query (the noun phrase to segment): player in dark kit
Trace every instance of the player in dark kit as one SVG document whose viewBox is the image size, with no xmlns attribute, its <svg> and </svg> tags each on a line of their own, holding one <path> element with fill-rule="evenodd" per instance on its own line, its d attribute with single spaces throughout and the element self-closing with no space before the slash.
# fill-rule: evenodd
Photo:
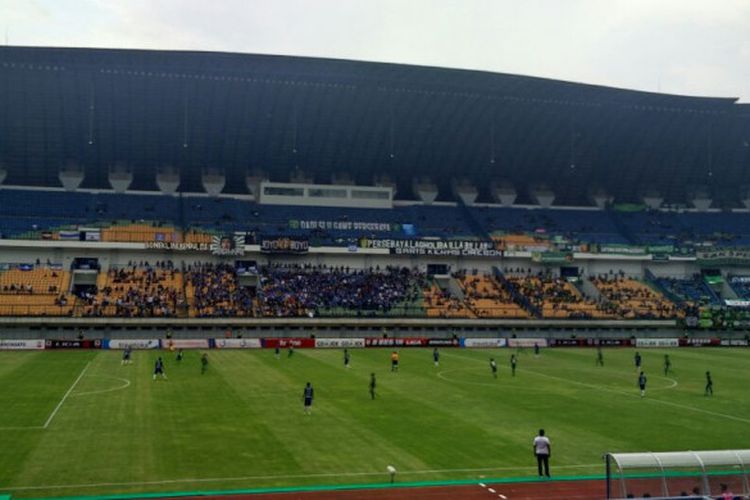
<svg viewBox="0 0 750 500">
<path fill-rule="evenodd" d="M 205 373 L 208 367 L 208 357 L 207 353 L 203 353 L 201 357 L 201 374 Z"/>
<path fill-rule="evenodd" d="M 512 372 L 512 376 L 515 377 L 516 371 L 517 362 L 517 358 L 515 354 L 512 354 L 510 358 L 510 363 Z"/>
<path fill-rule="evenodd" d="M 164 369 L 163 359 L 159 356 L 155 363 L 153 378 L 154 381 L 155 379 L 156 381 L 157 375 L 161 375 L 162 379 L 167 379 Z"/>
<path fill-rule="evenodd" d="M 664 376 L 668 375 L 671 369 L 671 361 L 668 354 L 664 354 Z"/>
<path fill-rule="evenodd" d="M 490 358 L 489 364 L 491 369 L 491 372 L 494 378 L 497 378 L 497 365 L 494 359 L 495 358 Z"/>
<path fill-rule="evenodd" d="M 644 372 L 641 371 L 639 376 L 638 379 L 638 385 L 640 389 L 640 394 L 642 399 L 645 395 L 645 394 L 647 379 L 644 373 Z"/>
<path fill-rule="evenodd" d="M 393 372 L 397 372 L 399 367 L 399 355 L 397 351 L 393 351 L 391 355 L 391 371 Z"/>
<path fill-rule="evenodd" d="M 276 359 L 279 359 L 280 357 L 280 349 L 278 345 L 277 344 L 274 350 L 275 355 Z"/>
<path fill-rule="evenodd" d="M 706 371 L 706 384 L 704 392 L 704 396 L 714 395 L 713 394 L 713 385 L 712 378 L 710 372 L 711 371 Z"/>
<path fill-rule="evenodd" d="M 177 362 L 181 362 L 183 358 L 184 354 L 182 349 L 180 349 L 177 354 L 176 356 L 176 360 Z"/>
<path fill-rule="evenodd" d="M 433 357 L 434 365 L 435 367 L 439 366 L 439 358 L 440 356 L 437 348 L 436 346 L 433 350 Z"/>
<path fill-rule="evenodd" d="M 602 349 L 600 345 L 597 345 L 597 349 L 596 366 L 604 366 L 603 355 Z"/>
<path fill-rule="evenodd" d="M 313 387 L 312 387 L 310 382 L 307 382 L 303 392 L 304 412 L 306 414 L 310 414 L 313 401 L 314 393 Z"/>
<path fill-rule="evenodd" d="M 369 390 L 371 398 L 371 400 L 374 400 L 375 398 L 376 380 L 375 373 L 371 373 L 371 376 L 369 384 Z"/>
<path fill-rule="evenodd" d="M 349 355 L 348 349 L 344 349 L 344 364 L 345 368 L 350 368 L 350 353 Z"/>
<path fill-rule="evenodd" d="M 642 362 L 642 358 L 639 352 L 637 351 L 634 356 L 634 363 L 637 371 L 641 372 L 640 371 L 641 366 Z"/>
<path fill-rule="evenodd" d="M 126 347 L 123 352 L 121 365 L 122 364 L 123 365 L 127 364 L 131 364 L 131 357 L 132 349 L 130 346 L 126 346 Z"/>
<path fill-rule="evenodd" d="M 291 343 L 288 348 L 288 358 L 290 358 L 293 356 L 294 352 L 294 347 Z"/>
<path fill-rule="evenodd" d="M 535 356 L 539 356 L 540 352 L 540 348 L 538 344 L 539 343 L 534 343 L 534 354 Z"/>
</svg>

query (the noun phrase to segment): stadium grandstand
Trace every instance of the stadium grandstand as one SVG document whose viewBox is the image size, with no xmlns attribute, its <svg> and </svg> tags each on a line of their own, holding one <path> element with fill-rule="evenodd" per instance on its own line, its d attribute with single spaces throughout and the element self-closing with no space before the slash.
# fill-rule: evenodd
<svg viewBox="0 0 750 500">
<path fill-rule="evenodd" d="M 85 435 L 105 421 L 113 441 L 144 433 L 142 455 L 154 460 L 165 449 L 183 461 L 149 473 L 127 469 L 140 460 L 123 441 L 121 463 L 79 439 L 92 470 L 50 474 L 39 488 L 39 470 L 0 482 L 0 494 L 124 494 L 219 486 L 284 488 L 319 484 L 363 481 L 413 479 L 411 492 L 438 485 L 495 493 L 482 478 L 526 469 L 515 453 L 540 418 L 560 419 L 552 442 L 566 433 L 591 447 L 557 454 L 572 473 L 593 474 L 603 471 L 602 455 L 622 470 L 645 463 L 618 451 L 668 451 L 683 438 L 695 446 L 737 447 L 747 406 L 733 399 L 713 406 L 713 374 L 732 395 L 742 391 L 740 349 L 715 349 L 699 360 L 685 346 L 750 346 L 750 106 L 733 99 L 662 94 L 508 74 L 343 60 L 210 52 L 16 47 L 0 46 L 0 350 L 92 349 L 51 360 L 50 373 L 63 385 L 44 393 L 44 383 L 17 390 L 47 397 L 39 406 L 47 421 L 29 424 L 32 405 L 0 396 L 9 416 L 0 415 L 0 435 L 44 431 L 62 421 Z M 349 369 L 351 348 L 386 347 L 390 371 L 381 375 L 377 348 L 357 351 L 352 364 L 367 403 L 393 405 L 384 413 L 360 411 L 351 380 L 337 372 L 339 348 Z M 651 407 L 633 410 L 646 396 L 645 375 L 638 395 L 627 348 L 648 349 Z M 672 492 L 665 482 L 606 478 L 625 496 L 638 487 Z M 719 474 L 735 490 L 750 494 L 744 466 Z M 131 349 L 155 349 L 134 362 L 155 371 L 140 379 L 129 373 Z M 11 363 L 0 368 L 3 387 L 27 387 Z M 69 397 L 98 403 L 66 421 Z M 313 386 L 301 384 L 310 372 L 319 397 L 337 401 L 312 413 Z M 507 432 L 498 448 L 485 429 L 498 425 L 499 413 Z M 302 394 L 307 427 L 288 416 Z M 488 468 L 480 456 L 498 451 L 512 458 Z M 601 498 L 602 477 L 588 476 L 593 493 L 575 498 Z M 703 492 L 727 489 L 703 470 Z M 493 399 L 499 363 L 507 393 Z M 595 361 L 582 352 L 617 346 Z M 671 373 L 670 353 L 689 379 Z M 680 489 L 698 482 L 678 471 Z M 572 347 L 544 357 L 540 348 Z M 201 362 L 200 375 L 178 370 Z M 670 420 L 670 433 L 650 424 Z M 143 418 L 165 412 L 163 423 Z M 293 356 L 295 348 L 322 348 Z M 133 404 L 127 389 L 143 398 Z"/>
</svg>

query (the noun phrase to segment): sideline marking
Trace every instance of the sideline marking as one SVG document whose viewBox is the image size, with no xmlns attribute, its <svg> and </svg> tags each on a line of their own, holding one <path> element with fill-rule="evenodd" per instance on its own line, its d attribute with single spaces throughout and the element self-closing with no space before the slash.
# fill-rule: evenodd
<svg viewBox="0 0 750 500">
<path fill-rule="evenodd" d="M 47 429 L 49 425 L 65 401 L 76 386 L 87 370 L 92 362 L 89 361 L 84 367 L 78 377 L 73 383 L 52 412 L 45 423 L 42 427 L 43 429 Z"/>
<path fill-rule="evenodd" d="M 70 395 L 71 397 L 75 397 L 91 395 L 104 393 L 116 391 L 124 389 L 131 385 L 131 380 L 123 378 L 104 375 L 93 375 L 89 377 L 105 378 L 122 381 L 125 384 L 115 387 L 111 388 L 92 391 L 79 392 L 75 392 Z"/>
<path fill-rule="evenodd" d="M 8 487 L 0 487 L 0 491 L 44 490 L 49 489 L 89 488 L 119 486 L 133 486 L 187 483 L 193 482 L 198 483 L 225 482 L 254 480 L 287 479 L 321 478 L 343 476 L 349 477 L 366 476 L 385 476 L 385 472 L 344 472 L 342 473 L 328 473 L 285 475 L 271 475 L 213 478 L 189 478 L 169 480 L 162 480 L 139 482 L 122 482 L 92 483 L 57 485 L 43 485 Z M 429 470 L 399 471 L 399 475 L 414 475 L 436 473 L 487 471 L 510 471 L 531 469 L 527 466 L 521 467 L 504 467 L 469 469 L 439 469 Z M 601 467 L 601 463 L 594 464 L 582 464 L 562 466 L 556 466 L 557 469 L 568 469 Z"/>
<path fill-rule="evenodd" d="M 750 420 L 732 415 L 716 412 L 674 402 L 650 398 L 640 398 L 639 395 L 624 391 L 596 385 L 556 376 L 519 368 L 518 370 L 528 373 L 548 378 L 608 392 L 624 395 L 635 398 L 641 399 L 642 401 L 662 404 L 705 414 L 737 421 L 750 424 Z M 480 360 L 470 357 L 453 354 L 444 354 L 444 355 L 477 361 L 478 362 L 485 362 Z M 675 379 L 668 379 L 673 381 L 676 385 Z"/>
</svg>

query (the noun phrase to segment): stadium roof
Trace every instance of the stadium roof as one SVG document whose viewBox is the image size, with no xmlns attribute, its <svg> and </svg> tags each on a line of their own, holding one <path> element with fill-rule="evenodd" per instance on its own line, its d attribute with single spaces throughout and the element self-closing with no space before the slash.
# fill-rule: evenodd
<svg viewBox="0 0 750 500">
<path fill-rule="evenodd" d="M 58 169 L 69 161 L 80 165 L 87 171 L 83 187 L 106 189 L 109 166 L 120 163 L 134 172 L 133 189 L 155 189 L 155 169 L 169 165 L 181 170 L 183 191 L 201 191 L 200 175 L 203 168 L 219 169 L 227 174 L 226 192 L 244 193 L 247 170 L 260 168 L 282 182 L 297 168 L 324 182 L 334 173 L 347 172 L 359 183 L 371 183 L 374 175 L 387 174 L 399 183 L 401 196 L 407 195 L 413 177 L 429 176 L 438 182 L 445 197 L 451 177 L 467 177 L 480 186 L 485 197 L 491 180 L 509 181 L 523 194 L 526 187 L 544 182 L 556 191 L 558 204 L 583 204 L 592 185 L 602 187 L 621 201 L 634 200 L 645 190 L 657 189 L 670 202 L 684 202 L 693 188 L 707 188 L 712 196 L 726 204 L 742 198 L 741 187 L 750 183 L 750 108 L 730 98 L 689 97 L 635 91 L 513 75 L 429 67 L 310 58 L 222 53 L 60 48 L 0 47 L 0 162 L 8 169 L 7 184 L 59 186 Z"/>
</svg>

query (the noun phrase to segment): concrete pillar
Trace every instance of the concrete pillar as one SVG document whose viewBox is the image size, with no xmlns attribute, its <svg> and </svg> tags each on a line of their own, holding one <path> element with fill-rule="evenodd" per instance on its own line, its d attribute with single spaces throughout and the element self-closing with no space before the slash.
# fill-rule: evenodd
<svg viewBox="0 0 750 500">
<path fill-rule="evenodd" d="M 590 201 L 594 203 L 599 209 L 606 209 L 607 205 L 611 204 L 614 198 L 602 188 L 594 188 L 589 194 Z"/>
<path fill-rule="evenodd" d="M 543 185 L 539 185 L 531 188 L 530 193 L 532 200 L 539 205 L 544 208 L 549 208 L 553 203 L 555 199 L 555 193 L 547 186 Z"/>
<path fill-rule="evenodd" d="M 174 166 L 164 166 L 157 171 L 156 180 L 157 185 L 162 193 L 167 194 L 172 194 L 176 192 L 180 184 L 180 173 Z"/>
<path fill-rule="evenodd" d="M 245 178 L 245 182 L 249 193 L 254 196 L 256 201 L 259 199 L 260 182 L 269 180 L 267 174 L 263 170 L 255 168 L 257 169 L 252 169 L 247 172 Z"/>
<path fill-rule="evenodd" d="M 500 181 L 496 181 L 491 184 L 491 193 L 495 201 L 506 207 L 509 207 L 513 205 L 517 197 L 517 192 L 514 186 L 508 182 Z"/>
<path fill-rule="evenodd" d="M 413 181 L 413 186 L 414 192 L 419 198 L 422 201 L 426 204 L 430 204 L 434 202 L 438 194 L 438 189 L 436 184 L 429 178 L 415 178 Z"/>
<path fill-rule="evenodd" d="M 649 191 L 642 196 L 643 203 L 645 203 L 648 207 L 652 209 L 656 209 L 660 208 L 664 200 L 660 193 L 656 191 Z"/>
<path fill-rule="evenodd" d="M 226 178 L 224 173 L 219 169 L 207 167 L 202 170 L 201 180 L 204 190 L 211 196 L 218 196 L 222 191 L 226 183 Z"/>
<path fill-rule="evenodd" d="M 130 186 L 133 180 L 133 176 L 132 172 L 124 162 L 118 162 L 109 167 L 108 180 L 113 190 L 118 193 L 124 193 Z"/>
<path fill-rule="evenodd" d="M 469 206 L 474 204 L 478 195 L 478 189 L 467 179 L 452 179 L 451 184 L 453 194 L 456 198 L 460 198 L 465 205 Z"/>
<path fill-rule="evenodd" d="M 77 163 L 71 160 L 70 160 L 59 170 L 59 179 L 65 190 L 72 191 L 76 190 L 81 184 L 84 179 L 85 175 L 83 168 Z"/>
</svg>

